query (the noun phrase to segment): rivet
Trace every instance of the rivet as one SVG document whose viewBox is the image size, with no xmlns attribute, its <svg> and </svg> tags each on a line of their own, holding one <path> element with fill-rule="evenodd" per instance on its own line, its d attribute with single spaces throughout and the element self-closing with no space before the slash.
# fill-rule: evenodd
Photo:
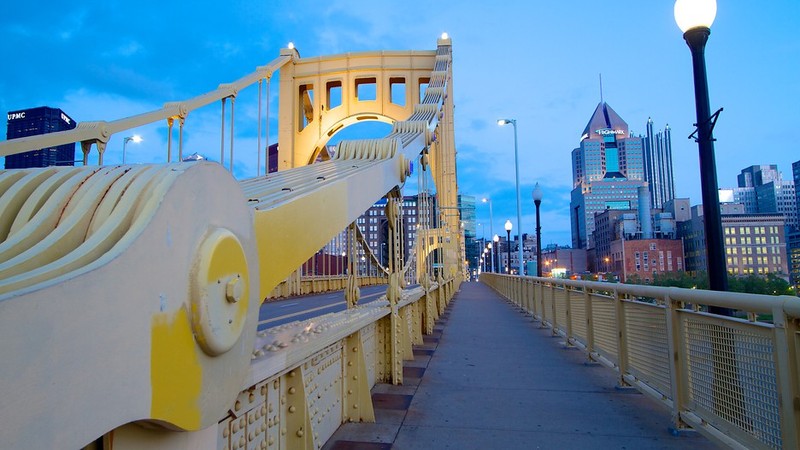
<svg viewBox="0 0 800 450">
<path fill-rule="evenodd" d="M 253 402 L 255 398 L 255 397 L 254 393 L 251 392 L 248 397 L 250 402 Z"/>
<path fill-rule="evenodd" d="M 244 429 L 246 425 L 246 422 L 244 417 L 242 417 L 239 422 L 240 424 L 240 428 Z"/>
<path fill-rule="evenodd" d="M 349 361 L 348 364 L 348 366 L 353 366 L 353 362 L 351 361 Z"/>
<path fill-rule="evenodd" d="M 294 394 L 296 393 L 296 389 L 295 387 L 291 387 L 290 389 L 289 387 L 289 391 L 288 389 L 289 394 Z"/>
<path fill-rule="evenodd" d="M 275 444 L 274 443 L 274 439 L 271 435 L 268 440 L 268 444 L 271 445 Z"/>
<path fill-rule="evenodd" d="M 237 400 L 234 407 L 236 411 L 240 410 L 241 408 L 241 402 L 238 400 Z"/>
<path fill-rule="evenodd" d="M 358 405 L 356 404 L 354 404 L 353 407 L 353 409 L 358 409 Z"/>
<path fill-rule="evenodd" d="M 290 371 L 288 375 L 290 377 L 295 377 L 295 371 Z"/>
<path fill-rule="evenodd" d="M 296 411 L 296 407 L 292 405 L 292 406 L 289 407 L 288 410 L 290 413 L 294 413 Z"/>
<path fill-rule="evenodd" d="M 249 424 L 252 424 L 254 420 L 254 418 L 251 414 L 251 416 L 249 416 L 248 421 Z"/>
<path fill-rule="evenodd" d="M 239 445 L 240 447 L 244 447 L 246 444 L 246 440 L 244 436 L 242 436 L 239 441 Z"/>
<path fill-rule="evenodd" d="M 352 350 L 355 354 L 356 353 L 358 352 L 358 348 L 357 347 L 353 347 Z"/>
<path fill-rule="evenodd" d="M 299 429 L 296 433 L 296 434 L 298 437 L 302 437 L 304 436 L 304 432 L 303 429 Z"/>
<path fill-rule="evenodd" d="M 279 382 L 278 380 L 274 380 L 273 383 L 273 387 L 274 389 L 278 389 L 279 387 Z"/>
<path fill-rule="evenodd" d="M 254 439 L 255 435 L 253 431 L 251 431 L 248 435 L 248 441 L 252 441 Z"/>
<path fill-rule="evenodd" d="M 267 407 L 266 406 L 262 406 L 261 410 L 261 414 L 262 416 L 266 415 L 267 411 Z"/>
<path fill-rule="evenodd" d="M 239 429 L 239 425 L 237 420 L 236 422 L 234 422 L 232 427 L 233 433 L 237 433 Z"/>
<path fill-rule="evenodd" d="M 353 378 L 353 380 L 358 380 L 358 376 L 356 375 L 354 375 Z"/>
<path fill-rule="evenodd" d="M 349 389 L 351 390 L 348 390 L 348 394 L 352 394 L 351 395 L 353 394 L 353 390 Z"/>
<path fill-rule="evenodd" d="M 227 438 L 229 435 L 229 429 L 227 427 L 223 430 L 223 434 L 222 432 L 224 438 Z"/>
<path fill-rule="evenodd" d="M 281 435 L 286 435 L 287 431 L 286 428 L 282 428 L 281 431 Z"/>
<path fill-rule="evenodd" d="M 260 391 L 261 393 L 261 395 L 266 395 L 267 387 L 265 384 L 264 386 L 262 386 Z"/>
</svg>

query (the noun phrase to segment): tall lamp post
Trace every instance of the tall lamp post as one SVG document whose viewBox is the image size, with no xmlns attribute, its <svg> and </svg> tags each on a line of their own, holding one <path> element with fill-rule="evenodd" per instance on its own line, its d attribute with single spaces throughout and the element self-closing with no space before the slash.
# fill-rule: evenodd
<svg viewBox="0 0 800 450">
<path fill-rule="evenodd" d="M 520 237 L 520 243 L 521 241 L 521 207 L 520 190 L 519 173 L 518 150 L 517 127 L 516 119 L 500 119 L 496 122 L 501 126 L 512 124 L 514 129 L 514 144 L 515 164 L 516 186 L 517 219 L 518 229 L 518 233 Z M 524 276 L 523 263 L 523 249 L 521 244 L 519 247 L 519 274 Z M 509 268 L 509 274 L 510 272 L 510 266 Z"/>
<path fill-rule="evenodd" d="M 510 276 L 511 272 L 511 261 L 510 257 L 511 251 L 511 247 L 510 234 L 513 226 L 510 220 L 507 220 L 504 226 L 507 233 L 507 272 Z"/>
<path fill-rule="evenodd" d="M 488 203 L 489 207 L 490 217 L 490 235 L 494 236 L 493 229 L 493 222 L 492 203 L 491 198 L 483 198 L 482 201 L 484 203 Z M 494 272 L 494 261 L 492 258 L 491 265 L 491 272 Z"/>
<path fill-rule="evenodd" d="M 691 51 L 695 91 L 695 97 L 697 121 L 696 140 L 698 144 L 707 259 L 707 266 L 710 290 L 726 291 L 728 286 L 719 201 L 714 148 L 713 129 L 716 118 L 711 116 L 704 51 L 716 13 L 716 0 L 676 0 L 674 7 L 675 19 L 680 29 L 684 32 L 683 36 Z M 708 312 L 730 315 L 732 310 L 725 308 L 711 307 Z"/>
<path fill-rule="evenodd" d="M 489 272 L 494 272 L 494 253 L 492 253 L 492 241 L 488 241 L 490 243 L 486 244 L 486 250 L 489 250 Z"/>
<path fill-rule="evenodd" d="M 499 252 L 499 236 L 495 234 L 493 237 L 494 247 L 494 251 L 495 255 L 497 258 L 497 264 L 495 267 L 493 259 L 493 272 L 498 272 L 496 271 L 500 269 Z M 497 270 L 494 269 L 496 268 Z"/>
<path fill-rule="evenodd" d="M 126 147 L 128 143 L 128 142 L 132 141 L 135 143 L 140 143 L 143 139 L 138 135 L 132 135 L 134 136 L 125 137 L 123 142 L 122 163 L 123 164 L 125 164 L 126 160 Z"/>
<path fill-rule="evenodd" d="M 532 193 L 533 200 L 535 205 L 536 213 L 536 240 L 537 246 L 536 255 L 537 259 L 536 266 L 536 273 L 537 277 L 542 277 L 541 256 L 541 237 L 540 214 L 540 207 L 543 196 L 543 194 L 538 182 L 537 182 Z"/>
</svg>

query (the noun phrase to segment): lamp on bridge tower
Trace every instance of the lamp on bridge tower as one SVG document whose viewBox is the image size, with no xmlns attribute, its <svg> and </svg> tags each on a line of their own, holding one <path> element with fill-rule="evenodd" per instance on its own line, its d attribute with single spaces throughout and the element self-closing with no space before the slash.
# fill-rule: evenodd
<svg viewBox="0 0 800 450">
<path fill-rule="evenodd" d="M 507 233 L 507 272 L 510 276 L 511 272 L 511 261 L 510 257 L 511 251 L 511 246 L 510 235 L 513 225 L 510 220 L 507 220 L 504 226 Z"/>
</svg>

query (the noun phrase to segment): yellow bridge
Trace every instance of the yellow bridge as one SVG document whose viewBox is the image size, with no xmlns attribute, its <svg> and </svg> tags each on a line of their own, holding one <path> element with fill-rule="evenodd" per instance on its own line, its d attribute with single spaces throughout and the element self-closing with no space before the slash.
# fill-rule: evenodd
<svg viewBox="0 0 800 450">
<path fill-rule="evenodd" d="M 1 156 L 79 141 L 86 162 L 95 150 L 101 165 L 0 171 L 0 446 L 7 448 L 318 449 L 345 423 L 375 421 L 370 391 L 378 382 L 403 384 L 403 360 L 413 358 L 412 345 L 421 343 L 466 277 L 463 234 L 459 227 L 453 111 L 451 41 L 444 35 L 432 51 L 376 52 L 305 58 L 289 47 L 256 72 L 203 95 L 137 116 L 106 122 L 81 123 L 75 130 L 0 142 Z M 483 280 L 589 356 L 619 372 L 620 383 L 634 386 L 671 410 L 675 429 L 693 427 L 719 443 L 733 447 L 798 448 L 800 398 L 797 359 L 799 299 L 485 275 Z M 166 160 L 183 159 L 183 128 L 191 125 L 192 111 L 220 102 L 222 113 L 220 162 L 181 162 L 158 165 L 103 165 L 104 150 L 111 136 L 143 125 L 166 121 L 169 131 Z M 279 71 L 279 172 L 239 181 L 234 179 L 234 110 L 238 92 L 251 85 L 266 86 Z M 258 332 L 258 310 L 265 298 L 320 289 L 344 289 L 348 310 Z M 389 226 L 387 262 L 371 251 L 356 220 L 383 197 Z M 391 132 L 383 139 L 342 141 L 331 156 L 325 144 L 343 128 L 366 119 L 391 123 Z M 403 259 L 407 234 L 402 225 L 403 188 L 416 176 L 423 214 L 414 230 L 414 252 Z M 344 254 L 342 278 L 313 279 L 299 269 L 326 245 Z M 358 306 L 359 285 L 387 283 L 385 300 Z M 702 313 L 700 305 L 727 306 L 751 313 L 748 321 Z M 359 100 L 357 91 L 363 84 L 375 84 L 375 100 Z M 226 156 L 226 107 L 230 107 L 229 152 Z M 390 92 L 402 84 L 406 97 L 398 103 Z M 771 322 L 757 321 L 757 313 L 771 313 Z M 180 137 L 173 150 L 173 127 L 177 122 Z"/>
</svg>

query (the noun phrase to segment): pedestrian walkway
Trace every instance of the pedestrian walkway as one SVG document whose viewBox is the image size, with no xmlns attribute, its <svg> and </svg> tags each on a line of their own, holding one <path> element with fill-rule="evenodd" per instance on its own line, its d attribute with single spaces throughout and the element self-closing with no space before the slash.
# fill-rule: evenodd
<svg viewBox="0 0 800 450">
<path fill-rule="evenodd" d="M 669 434 L 670 412 L 634 389 L 618 389 L 614 372 L 598 364 L 588 363 L 583 352 L 565 347 L 561 338 L 556 337 L 484 284 L 463 283 L 431 337 L 426 336 L 425 346 L 415 347 L 415 360 L 406 362 L 403 387 L 378 383 L 372 391 L 377 423 L 344 424 L 323 448 L 329 450 L 360 449 L 558 449 L 711 449 L 717 447 L 699 434 L 691 433 L 678 437 Z"/>
</svg>

